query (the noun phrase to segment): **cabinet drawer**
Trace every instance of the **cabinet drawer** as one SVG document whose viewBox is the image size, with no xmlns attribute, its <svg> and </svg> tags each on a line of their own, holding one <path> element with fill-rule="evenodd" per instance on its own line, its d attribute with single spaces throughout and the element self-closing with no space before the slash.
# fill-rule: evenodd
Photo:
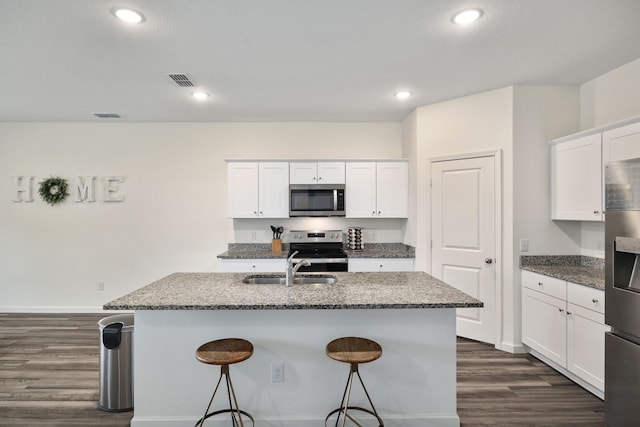
<svg viewBox="0 0 640 427">
<path fill-rule="evenodd" d="M 567 298 L 568 302 L 600 313 L 604 313 L 605 301 L 605 296 L 604 291 L 597 289 L 584 286 L 571 282 L 567 282 Z"/>
<path fill-rule="evenodd" d="M 348 268 L 350 272 L 376 272 L 380 271 L 384 272 L 405 271 L 414 271 L 414 258 L 357 258 L 359 259 L 350 258 L 348 262 Z"/>
<path fill-rule="evenodd" d="M 528 271 L 522 271 L 522 280 L 523 286 L 536 291 L 564 300 L 566 299 L 566 287 L 567 281 Z"/>
<path fill-rule="evenodd" d="M 222 259 L 220 262 L 220 272 L 250 272 L 254 273 L 263 272 L 277 272 L 284 273 L 286 266 L 286 259 Z"/>
</svg>

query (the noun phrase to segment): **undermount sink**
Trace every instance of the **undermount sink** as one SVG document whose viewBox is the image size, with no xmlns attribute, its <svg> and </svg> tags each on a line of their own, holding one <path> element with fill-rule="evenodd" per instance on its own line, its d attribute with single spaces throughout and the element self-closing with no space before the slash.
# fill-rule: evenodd
<svg viewBox="0 0 640 427">
<path fill-rule="evenodd" d="M 337 280 L 336 276 L 321 274 L 303 274 L 301 275 L 296 275 L 293 280 L 293 285 L 319 285 L 334 284 Z M 248 284 L 278 284 L 285 285 L 285 277 L 282 275 L 251 275 L 243 278 L 243 283 Z"/>
</svg>

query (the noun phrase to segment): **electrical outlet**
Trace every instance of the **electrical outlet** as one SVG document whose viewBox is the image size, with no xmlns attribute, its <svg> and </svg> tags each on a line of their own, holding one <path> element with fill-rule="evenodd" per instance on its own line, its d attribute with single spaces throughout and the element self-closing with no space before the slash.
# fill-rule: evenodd
<svg viewBox="0 0 640 427">
<path fill-rule="evenodd" d="M 527 239 L 521 239 L 520 242 L 520 252 L 528 252 L 529 250 L 529 240 Z"/>
<path fill-rule="evenodd" d="M 257 232 L 253 231 L 252 233 L 251 231 L 251 241 L 255 242 L 257 239 Z"/>
<path fill-rule="evenodd" d="M 105 284 L 104 281 L 99 281 L 97 285 L 97 290 L 99 291 L 103 291 L 104 289 Z"/>
<path fill-rule="evenodd" d="M 271 366 L 271 382 L 284 382 L 284 363 L 272 363 Z"/>
</svg>

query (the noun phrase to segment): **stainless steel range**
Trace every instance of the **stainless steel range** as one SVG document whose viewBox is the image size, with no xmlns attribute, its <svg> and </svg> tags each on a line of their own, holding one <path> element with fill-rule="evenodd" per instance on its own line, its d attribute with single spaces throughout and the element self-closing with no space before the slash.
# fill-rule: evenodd
<svg viewBox="0 0 640 427">
<path fill-rule="evenodd" d="M 605 169 L 606 218 L 605 225 L 605 322 L 612 327 L 612 332 L 605 335 L 605 421 L 608 426 L 615 427 L 638 426 L 638 406 L 640 402 L 640 159 L 608 163 Z"/>
<path fill-rule="evenodd" d="M 292 230 L 290 233 L 290 246 L 289 257 L 297 251 L 292 261 L 294 264 L 302 260 L 307 260 L 312 264 L 300 267 L 298 271 L 305 272 L 313 272 L 348 271 L 348 258 L 343 246 L 343 234 L 342 230 Z"/>
</svg>

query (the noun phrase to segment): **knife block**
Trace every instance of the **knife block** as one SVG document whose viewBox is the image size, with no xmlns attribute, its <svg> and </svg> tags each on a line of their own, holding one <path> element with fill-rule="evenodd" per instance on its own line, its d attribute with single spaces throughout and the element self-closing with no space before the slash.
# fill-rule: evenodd
<svg viewBox="0 0 640 427">
<path fill-rule="evenodd" d="M 282 243 L 281 239 L 272 239 L 272 252 L 277 253 L 281 253 L 282 251 Z"/>
</svg>

